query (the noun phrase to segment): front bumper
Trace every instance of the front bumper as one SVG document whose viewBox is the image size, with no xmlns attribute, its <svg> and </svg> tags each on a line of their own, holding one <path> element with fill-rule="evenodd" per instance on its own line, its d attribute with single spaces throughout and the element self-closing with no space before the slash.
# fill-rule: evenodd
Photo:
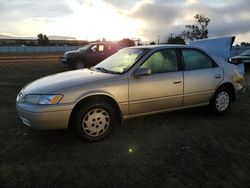
<svg viewBox="0 0 250 188">
<path fill-rule="evenodd" d="M 17 110 L 21 120 L 22 120 L 22 123 L 32 128 L 37 129 L 67 129 L 71 112 L 72 112 L 72 106 L 61 106 L 57 109 L 54 105 L 48 106 L 47 104 L 46 107 L 43 105 L 30 105 L 16 102 L 16 106 Z"/>
<path fill-rule="evenodd" d="M 67 59 L 63 57 L 59 57 L 59 63 L 62 64 L 69 64 L 68 60 Z"/>
</svg>

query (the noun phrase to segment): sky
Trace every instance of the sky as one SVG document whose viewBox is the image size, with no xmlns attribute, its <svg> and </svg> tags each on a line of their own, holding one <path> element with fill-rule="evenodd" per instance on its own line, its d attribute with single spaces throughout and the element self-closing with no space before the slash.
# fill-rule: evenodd
<svg viewBox="0 0 250 188">
<path fill-rule="evenodd" d="M 36 37 L 40 32 L 49 36 L 68 36 L 83 40 L 93 40 L 105 38 L 107 40 L 118 40 L 124 38 L 139 38 L 143 41 L 153 41 L 157 42 L 159 36 L 160 42 L 165 42 L 172 33 L 172 36 L 177 36 L 185 29 L 185 25 L 195 24 L 194 14 L 202 14 L 211 19 L 208 27 L 209 37 L 236 36 L 236 43 L 245 42 L 250 42 L 250 0 L 0 0 L 0 34 L 24 37 Z"/>
</svg>

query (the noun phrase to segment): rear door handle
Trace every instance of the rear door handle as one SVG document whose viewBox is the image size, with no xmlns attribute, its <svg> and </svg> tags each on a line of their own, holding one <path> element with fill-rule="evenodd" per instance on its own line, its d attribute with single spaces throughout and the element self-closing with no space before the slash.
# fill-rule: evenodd
<svg viewBox="0 0 250 188">
<path fill-rule="evenodd" d="M 221 74 L 216 74 L 215 77 L 217 79 L 222 77 Z"/>
</svg>

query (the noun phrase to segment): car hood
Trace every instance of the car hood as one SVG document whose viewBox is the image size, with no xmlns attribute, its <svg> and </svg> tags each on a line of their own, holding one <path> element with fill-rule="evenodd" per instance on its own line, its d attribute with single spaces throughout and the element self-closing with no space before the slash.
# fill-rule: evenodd
<svg viewBox="0 0 250 188">
<path fill-rule="evenodd" d="M 81 69 L 83 70 L 79 70 L 69 71 L 52 75 L 41 78 L 35 81 L 30 83 L 23 88 L 23 92 L 26 94 L 61 94 L 62 91 L 67 88 L 72 88 L 76 86 L 81 86 L 79 87 L 86 85 L 87 83 L 90 84 L 94 82 L 98 82 L 102 80 L 105 80 L 116 76 L 118 75 L 104 73 L 95 71 L 92 71 L 88 69 Z"/>
<path fill-rule="evenodd" d="M 212 55 L 214 55 L 222 58 L 227 61 L 228 60 L 230 56 L 230 52 L 232 47 L 232 45 L 235 39 L 234 35 L 229 37 L 218 38 L 208 39 L 196 40 L 189 43 L 189 46 L 198 47 L 205 50 L 207 52 Z"/>
<path fill-rule="evenodd" d="M 77 56 L 81 54 L 83 54 L 86 52 L 84 50 L 80 51 L 81 50 L 72 50 L 74 51 L 69 51 L 65 52 L 64 56 L 67 57 L 71 57 L 74 56 L 72 57 Z"/>
<path fill-rule="evenodd" d="M 237 59 L 242 59 L 242 60 L 246 59 L 250 59 L 250 56 L 236 55 L 238 56 L 235 56 L 231 57 L 232 60 Z"/>
</svg>

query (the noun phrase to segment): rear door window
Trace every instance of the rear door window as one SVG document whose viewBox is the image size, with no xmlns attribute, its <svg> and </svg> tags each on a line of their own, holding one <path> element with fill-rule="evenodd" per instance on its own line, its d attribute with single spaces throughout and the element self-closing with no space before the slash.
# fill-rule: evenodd
<svg viewBox="0 0 250 188">
<path fill-rule="evenodd" d="M 182 49 L 182 55 L 183 57 L 185 70 L 205 69 L 208 68 L 217 67 L 218 65 L 207 55 L 201 51 L 193 49 Z"/>
<path fill-rule="evenodd" d="M 98 47 L 98 51 L 101 52 L 105 51 L 104 50 L 104 45 L 99 45 Z"/>
</svg>

